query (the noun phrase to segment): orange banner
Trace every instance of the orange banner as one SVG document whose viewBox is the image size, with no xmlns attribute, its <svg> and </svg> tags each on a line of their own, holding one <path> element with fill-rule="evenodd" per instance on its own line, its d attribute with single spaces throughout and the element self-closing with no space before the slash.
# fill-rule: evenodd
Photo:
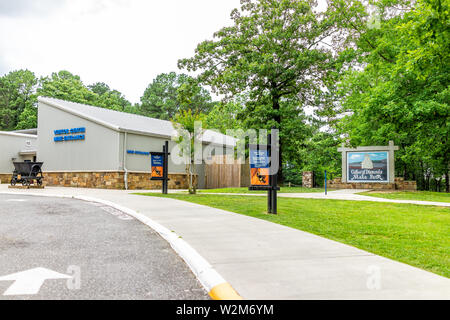
<svg viewBox="0 0 450 320">
<path fill-rule="evenodd" d="M 258 186 L 268 186 L 269 184 L 269 168 L 251 168 L 251 185 Z"/>
<path fill-rule="evenodd" d="M 154 166 L 153 168 L 152 166 L 152 178 L 163 178 L 163 167 L 158 167 Z"/>
</svg>

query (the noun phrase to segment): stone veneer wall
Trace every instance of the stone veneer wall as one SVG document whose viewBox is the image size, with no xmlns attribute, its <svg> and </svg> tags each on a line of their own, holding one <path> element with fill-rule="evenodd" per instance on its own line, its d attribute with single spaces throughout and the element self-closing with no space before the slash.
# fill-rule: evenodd
<svg viewBox="0 0 450 320">
<path fill-rule="evenodd" d="M 5 184 L 9 184 L 12 176 L 12 174 L 0 174 L 0 183 Z"/>
<path fill-rule="evenodd" d="M 302 186 L 306 188 L 314 188 L 314 172 L 310 171 L 305 171 L 307 172 L 303 172 L 302 179 Z"/>
<path fill-rule="evenodd" d="M 56 186 L 69 187 L 88 188 L 111 189 L 125 189 L 124 177 L 125 173 L 123 172 L 57 172 L 45 173 L 44 171 L 44 186 Z M 151 174 L 149 173 L 128 172 L 128 190 L 143 190 L 162 189 L 162 181 L 156 181 L 150 180 Z M 169 174 L 169 189 L 188 189 L 188 176 L 185 174 Z"/>
<path fill-rule="evenodd" d="M 365 189 L 388 190 L 394 190 L 413 191 L 417 191 L 417 186 L 416 181 L 404 181 L 404 178 L 395 178 L 395 183 L 342 183 L 341 178 L 337 178 L 332 180 L 329 180 L 327 184 L 329 188 L 340 189 Z"/>
</svg>

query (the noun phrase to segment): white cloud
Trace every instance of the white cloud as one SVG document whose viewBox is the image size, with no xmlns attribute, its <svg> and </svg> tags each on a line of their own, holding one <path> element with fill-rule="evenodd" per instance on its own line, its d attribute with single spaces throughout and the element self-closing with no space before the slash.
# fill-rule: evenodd
<svg viewBox="0 0 450 320">
<path fill-rule="evenodd" d="M 232 9 L 240 6 L 240 0 L 167 0 L 163 1 L 151 0 L 14 0 L 0 0 L 0 74 L 25 67 L 41 77 L 63 69 L 81 76 L 86 85 L 99 81 L 108 83 L 111 87 L 120 91 L 132 102 L 137 102 L 147 86 L 158 74 L 163 72 L 178 71 L 177 64 L 178 59 L 193 56 L 196 45 L 205 39 L 211 39 L 214 32 L 231 23 L 230 16 Z"/>
<path fill-rule="evenodd" d="M 11 16 L 9 17 L 38 14 L 44 15 L 49 14 L 60 7 L 65 5 L 68 0 L 10 0 L 0 0 L 0 16 Z"/>
</svg>

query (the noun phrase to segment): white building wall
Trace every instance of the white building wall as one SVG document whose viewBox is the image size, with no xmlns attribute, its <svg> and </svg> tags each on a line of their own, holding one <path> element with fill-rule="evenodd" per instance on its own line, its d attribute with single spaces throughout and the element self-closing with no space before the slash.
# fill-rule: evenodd
<svg viewBox="0 0 450 320">
<path fill-rule="evenodd" d="M 121 158 L 119 152 L 119 132 L 59 109 L 40 102 L 38 106 L 38 161 L 44 162 L 43 169 L 44 172 L 85 171 L 117 171 L 122 169 L 120 163 Z M 86 128 L 85 141 L 72 141 L 54 142 L 54 130 L 79 128 L 82 127 Z"/>
<path fill-rule="evenodd" d="M 9 132 L 0 132 L 0 174 L 12 174 L 14 169 L 13 160 L 17 162 L 22 162 L 25 160 L 33 160 L 33 155 L 29 155 L 23 156 L 19 155 L 19 152 L 29 150 L 36 150 L 37 146 L 37 136 L 20 134 Z"/>
<path fill-rule="evenodd" d="M 151 169 L 150 156 L 143 155 L 129 154 L 126 152 L 129 150 L 147 152 L 162 152 L 165 142 L 169 140 L 169 151 L 170 153 L 177 144 L 169 139 L 127 133 L 127 146 L 125 151 L 126 155 L 126 166 L 128 171 L 149 172 Z M 171 156 L 169 156 L 169 173 L 185 173 L 185 164 L 177 164 L 172 161 Z M 124 133 L 120 134 L 124 136 Z"/>
</svg>

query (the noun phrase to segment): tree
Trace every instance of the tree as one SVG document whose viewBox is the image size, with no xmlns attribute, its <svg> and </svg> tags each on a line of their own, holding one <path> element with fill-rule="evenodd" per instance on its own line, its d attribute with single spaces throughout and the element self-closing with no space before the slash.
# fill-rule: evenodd
<svg viewBox="0 0 450 320">
<path fill-rule="evenodd" d="M 15 129 L 18 130 L 37 128 L 37 108 L 34 106 L 27 106 L 20 115 Z"/>
<path fill-rule="evenodd" d="M 190 77 L 184 74 L 178 74 L 172 72 L 158 75 L 148 87 L 141 98 L 140 113 L 146 116 L 166 120 L 172 119 L 180 110 L 182 103 L 187 111 L 189 109 L 200 112 L 208 112 L 212 106 L 211 97 L 208 91 L 200 86 Z M 183 100 L 185 96 L 189 96 L 190 101 Z"/>
<path fill-rule="evenodd" d="M 336 32 L 336 22 L 340 17 L 330 10 L 322 14 L 314 10 L 315 0 L 259 0 L 241 0 L 241 10 L 235 9 L 230 16 L 234 22 L 233 26 L 224 28 L 214 34 L 215 40 L 203 42 L 197 46 L 195 57 L 179 60 L 179 67 L 191 71 L 202 70 L 197 79 L 202 83 L 211 86 L 213 91 L 228 96 L 248 92 L 247 118 L 255 118 L 263 114 L 268 117 L 258 124 L 263 128 L 274 125 L 281 130 L 280 168 L 282 168 L 286 137 L 290 134 L 283 126 L 282 119 L 289 116 L 283 114 L 282 105 L 284 101 L 289 101 L 301 108 L 315 104 L 315 100 L 321 93 L 320 87 L 324 87 L 324 80 L 329 72 L 335 69 L 334 51 L 323 42 Z"/>
<path fill-rule="evenodd" d="M 238 118 L 242 111 L 243 111 L 244 107 L 240 102 L 236 101 L 225 102 L 227 103 L 221 102 L 217 103 L 207 115 L 206 119 L 207 127 L 218 130 L 225 135 L 227 130 L 232 129 L 244 129 L 244 125 L 242 120 Z"/>
<path fill-rule="evenodd" d="M 359 29 L 354 41 L 360 68 L 354 68 L 347 73 L 340 84 L 342 96 L 342 113 L 346 114 L 340 124 L 341 131 L 348 136 L 350 144 L 355 145 L 387 144 L 389 140 L 394 140 L 401 150 L 396 154 L 396 173 L 407 179 L 418 180 L 420 189 L 430 189 L 430 179 L 436 180 L 436 190 L 440 184 L 441 176 L 445 176 L 447 193 L 449 189 L 450 144 L 449 140 L 450 126 L 449 89 L 449 32 L 446 26 L 449 16 L 448 1 L 430 0 L 405 1 L 393 0 L 391 1 L 376 1 L 380 15 L 379 29 L 371 29 L 363 26 L 357 27 L 349 23 L 353 29 Z"/>
<path fill-rule="evenodd" d="M 97 102 L 95 102 L 95 105 L 101 107 L 118 111 L 132 113 L 137 113 L 137 110 L 132 105 L 125 97 L 123 94 L 116 90 L 111 90 L 109 86 L 102 82 L 98 82 L 88 86 L 88 89 L 98 95 Z"/>
<path fill-rule="evenodd" d="M 317 183 L 321 185 L 324 181 L 324 171 L 327 170 L 329 179 L 339 174 L 341 170 L 341 159 L 342 161 L 341 153 L 337 151 L 340 142 L 333 133 L 320 131 L 317 126 L 316 129 L 312 136 L 307 140 L 305 146 L 298 149 L 298 154 L 303 163 L 301 167 L 303 171 L 314 171 L 315 173 Z"/>
<path fill-rule="evenodd" d="M 54 73 L 49 77 L 40 78 L 40 85 L 37 91 L 38 95 L 60 99 L 114 110 L 123 112 L 136 113 L 137 111 L 125 97 L 118 90 L 111 90 L 109 86 L 101 81 L 88 86 L 85 86 L 80 77 L 67 71 L 59 71 L 58 73 Z"/>
<path fill-rule="evenodd" d="M 174 127 L 178 134 L 175 140 L 179 146 L 180 154 L 183 158 L 186 166 L 186 172 L 189 177 L 189 194 L 196 194 L 196 184 L 194 180 L 196 174 L 195 159 L 195 150 L 194 146 L 196 141 L 201 141 L 205 129 L 204 127 L 206 116 L 201 113 L 195 113 L 191 109 L 186 110 L 182 110 L 178 113 L 176 115 L 172 121 Z M 197 123 L 202 123 L 202 129 L 196 127 Z"/>
<path fill-rule="evenodd" d="M 34 73 L 28 70 L 17 70 L 19 71 L 14 71 L 0 78 L 0 130 L 7 130 L 22 129 L 22 127 L 18 125 L 19 119 L 24 110 L 27 110 L 27 114 L 31 114 L 36 113 L 34 108 L 37 100 L 36 98 L 35 91 L 37 83 L 37 79 L 34 74 Z M 33 127 L 37 127 L 32 121 L 29 125 Z"/>
<path fill-rule="evenodd" d="M 79 76 L 73 74 L 67 71 L 58 71 L 60 72 L 54 73 L 49 77 L 44 77 L 40 79 L 40 85 L 37 91 L 38 95 L 48 97 L 60 99 L 84 104 L 95 105 L 98 103 L 98 95 L 90 90 L 84 85 Z"/>
</svg>

